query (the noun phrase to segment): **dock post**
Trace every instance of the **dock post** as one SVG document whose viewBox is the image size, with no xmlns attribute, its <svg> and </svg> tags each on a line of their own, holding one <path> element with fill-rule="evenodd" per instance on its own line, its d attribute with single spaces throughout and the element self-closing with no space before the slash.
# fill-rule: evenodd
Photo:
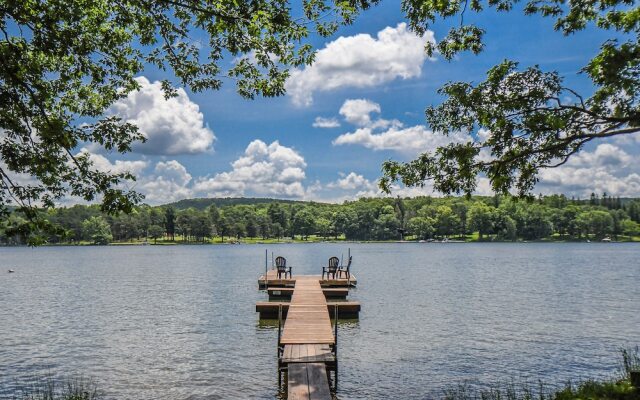
<svg viewBox="0 0 640 400">
<path fill-rule="evenodd" d="M 281 331 L 282 309 L 282 305 L 279 305 L 278 314 L 278 339 L 277 348 L 278 370 L 278 387 L 280 391 L 282 385 L 281 374 L 281 364 L 280 351 L 281 335 Z"/>
<path fill-rule="evenodd" d="M 335 389 L 337 392 L 338 384 L 338 305 L 335 305 L 334 308 L 334 326 L 335 334 L 334 332 L 335 342 L 334 348 L 335 362 Z"/>
</svg>

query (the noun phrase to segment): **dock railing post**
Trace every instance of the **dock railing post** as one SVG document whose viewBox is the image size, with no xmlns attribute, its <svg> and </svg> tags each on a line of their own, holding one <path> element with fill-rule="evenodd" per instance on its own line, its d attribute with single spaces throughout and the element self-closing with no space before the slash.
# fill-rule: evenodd
<svg viewBox="0 0 640 400">
<path fill-rule="evenodd" d="M 268 249 L 265 249 L 265 276 L 264 274 L 265 280 L 265 289 L 268 289 Z"/>
<path fill-rule="evenodd" d="M 281 303 L 278 307 L 278 356 L 280 356 L 280 352 L 281 338 L 281 332 L 282 312 L 282 306 Z"/>
<path fill-rule="evenodd" d="M 338 307 L 337 303 L 334 307 L 334 339 L 335 343 L 334 347 L 335 365 L 335 388 L 337 392 L 338 384 Z"/>
<path fill-rule="evenodd" d="M 352 261 L 351 260 L 351 257 L 350 248 L 348 248 L 348 262 Z M 347 285 L 349 287 L 351 286 L 350 281 L 350 270 L 349 273 L 347 275 L 348 280 Z M 352 266 L 349 266 L 349 270 L 351 267 Z"/>
<path fill-rule="evenodd" d="M 282 309 L 282 305 L 279 305 L 278 312 L 278 340 L 277 347 L 278 369 L 278 388 L 280 389 L 282 385 L 281 372 L 281 356 L 280 352 L 281 338 L 281 333 Z"/>
</svg>

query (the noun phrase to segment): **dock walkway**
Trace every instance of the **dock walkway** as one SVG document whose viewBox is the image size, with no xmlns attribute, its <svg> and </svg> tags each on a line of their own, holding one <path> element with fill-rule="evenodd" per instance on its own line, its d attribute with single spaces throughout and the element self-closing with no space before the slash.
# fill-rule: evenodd
<svg viewBox="0 0 640 400">
<path fill-rule="evenodd" d="M 317 277 L 309 276 L 297 276 L 283 331 L 279 344 L 284 347 L 280 363 L 287 365 L 288 372 L 287 377 L 288 399 L 311 399 L 326 400 L 331 399 L 325 361 L 336 360 L 328 345 L 335 345 L 335 340 L 327 307 L 326 299 Z"/>
<path fill-rule="evenodd" d="M 355 287 L 357 281 L 352 274 L 349 279 L 343 278 L 324 279 L 319 275 L 295 275 L 287 279 L 278 279 L 276 272 L 273 268 L 260 277 L 258 281 L 260 289 L 267 290 L 271 301 L 256 303 L 256 311 L 260 313 L 260 317 L 272 317 L 278 313 L 284 320 L 283 332 L 279 333 L 278 354 L 279 378 L 281 370 L 287 373 L 287 399 L 324 400 L 332 400 L 329 371 L 333 371 L 335 376 L 334 389 L 337 388 L 337 343 L 331 321 L 337 311 L 341 315 L 357 316 L 360 310 L 360 303 L 346 300 L 349 289 Z M 327 297 L 333 300 L 328 302 Z"/>
<path fill-rule="evenodd" d="M 288 311 L 280 343 L 283 345 L 300 344 L 336 344 L 331 326 L 331 322 L 327 308 L 327 303 L 318 279 L 312 276 L 297 276 L 291 301 Z"/>
<path fill-rule="evenodd" d="M 258 281 L 259 289 L 263 290 L 271 288 L 289 288 L 293 287 L 298 277 L 309 276 L 309 275 L 296 275 L 290 278 L 278 278 L 276 269 L 270 269 L 265 274 L 261 275 Z M 355 275 L 351 274 L 349 278 L 337 278 L 329 279 L 328 276 L 325 280 L 319 275 L 310 275 L 311 276 L 319 280 L 320 284 L 324 288 L 352 288 L 357 286 L 357 280 Z"/>
<path fill-rule="evenodd" d="M 293 364 L 289 366 L 288 379 L 288 400 L 331 400 L 331 395 L 324 363 L 301 363 L 299 364 Z"/>
</svg>

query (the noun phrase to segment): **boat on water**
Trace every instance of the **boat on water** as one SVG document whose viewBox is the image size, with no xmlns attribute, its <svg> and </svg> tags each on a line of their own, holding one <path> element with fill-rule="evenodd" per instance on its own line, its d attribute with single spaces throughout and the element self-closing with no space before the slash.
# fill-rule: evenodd
<svg viewBox="0 0 640 400">
<path fill-rule="evenodd" d="M 612 242 L 611 238 L 610 237 L 606 237 L 604 238 L 600 241 L 608 243 Z"/>
<path fill-rule="evenodd" d="M 16 271 L 12 269 L 10 269 L 9 268 L 8 273 L 13 273 Z"/>
</svg>

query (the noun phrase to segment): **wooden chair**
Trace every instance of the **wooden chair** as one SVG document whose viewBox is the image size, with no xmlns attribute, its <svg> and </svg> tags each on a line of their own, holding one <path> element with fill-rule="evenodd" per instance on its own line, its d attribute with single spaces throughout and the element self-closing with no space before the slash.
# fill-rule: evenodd
<svg viewBox="0 0 640 400">
<path fill-rule="evenodd" d="M 292 270 L 291 272 L 292 267 L 287 267 L 286 264 L 286 259 L 283 257 L 280 256 L 276 257 L 275 262 L 277 270 L 277 275 L 278 279 L 282 279 L 281 278 L 284 273 L 285 280 L 286 278 L 288 273 L 290 279 L 292 276 Z"/>
<path fill-rule="evenodd" d="M 339 262 L 339 258 L 337 257 L 330 257 L 328 261 L 328 265 L 327 267 L 323 267 L 323 272 L 322 277 L 324 278 L 325 272 L 327 276 L 327 279 L 329 279 L 329 275 L 332 274 L 334 279 L 336 278 L 336 274 L 338 269 Z"/>
<path fill-rule="evenodd" d="M 343 274 L 345 274 L 347 279 L 350 279 L 350 267 L 352 263 L 352 256 L 349 256 L 348 263 L 346 266 L 340 266 L 337 271 L 339 279 L 342 275 Z"/>
</svg>

